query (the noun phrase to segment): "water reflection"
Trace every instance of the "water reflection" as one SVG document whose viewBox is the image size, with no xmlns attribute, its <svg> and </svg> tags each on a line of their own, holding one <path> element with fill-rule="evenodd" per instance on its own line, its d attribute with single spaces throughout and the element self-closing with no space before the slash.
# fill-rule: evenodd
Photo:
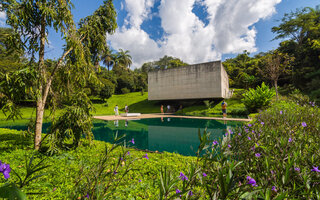
<svg viewBox="0 0 320 200">
<path fill-rule="evenodd" d="M 135 140 L 134 148 L 145 149 L 153 151 L 161 151 L 176 152 L 185 155 L 195 155 L 194 153 L 197 149 L 199 144 L 198 135 L 198 129 L 203 132 L 206 127 L 207 131 L 211 133 L 211 140 L 217 140 L 225 134 L 227 130 L 241 124 L 237 122 L 194 119 L 172 118 L 162 119 L 164 118 L 155 118 L 153 119 L 147 119 L 128 121 L 129 120 L 123 121 L 113 122 L 102 121 L 95 124 L 93 131 L 95 139 L 110 142 L 112 142 L 114 133 L 118 131 L 118 135 L 127 134 L 124 140 L 128 141 L 134 138 Z"/>
</svg>

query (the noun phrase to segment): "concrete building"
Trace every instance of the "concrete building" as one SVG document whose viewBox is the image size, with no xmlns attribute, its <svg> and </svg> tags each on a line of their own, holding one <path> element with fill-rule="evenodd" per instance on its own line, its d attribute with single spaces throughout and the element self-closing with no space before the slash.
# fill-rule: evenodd
<svg viewBox="0 0 320 200">
<path fill-rule="evenodd" d="M 215 62 L 211 62 L 191 65 L 177 68 L 153 71 L 148 73 L 148 100 L 173 100 L 196 99 L 229 98 L 229 81 L 228 76 L 220 60 Z"/>
</svg>

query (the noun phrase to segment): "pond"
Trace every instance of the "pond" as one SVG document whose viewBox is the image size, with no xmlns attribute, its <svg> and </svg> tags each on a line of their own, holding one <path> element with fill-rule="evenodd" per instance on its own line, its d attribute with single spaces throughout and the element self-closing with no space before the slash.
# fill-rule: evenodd
<svg viewBox="0 0 320 200">
<path fill-rule="evenodd" d="M 202 134 L 206 127 L 207 131 L 211 133 L 211 140 L 217 140 L 225 134 L 227 130 L 242 124 L 241 122 L 229 121 L 206 120 L 202 119 L 171 118 L 150 118 L 152 119 L 130 120 L 108 121 L 98 120 L 94 120 L 93 134 L 95 139 L 112 143 L 114 135 L 117 131 L 119 136 L 126 134 L 124 139 L 128 142 L 134 138 L 135 143 L 134 145 L 130 143 L 130 145 L 138 149 L 163 152 L 164 151 L 177 153 L 188 156 L 194 156 L 199 144 L 198 133 L 199 128 Z M 26 123 L 14 124 L 5 125 L 1 122 L 0 127 L 5 128 L 3 127 L 20 130 L 26 130 Z M 50 123 L 44 123 L 43 128 L 44 133 L 50 125 Z"/>
</svg>

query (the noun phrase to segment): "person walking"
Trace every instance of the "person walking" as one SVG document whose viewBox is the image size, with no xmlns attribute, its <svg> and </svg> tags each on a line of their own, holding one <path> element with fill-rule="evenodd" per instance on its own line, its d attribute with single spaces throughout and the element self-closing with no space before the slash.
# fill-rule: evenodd
<svg viewBox="0 0 320 200">
<path fill-rule="evenodd" d="M 167 113 L 171 112 L 170 111 L 170 105 L 167 105 Z"/>
<path fill-rule="evenodd" d="M 125 108 L 125 112 L 128 113 L 129 112 L 129 108 L 126 103 Z"/>
<path fill-rule="evenodd" d="M 117 104 L 114 108 L 115 116 L 118 116 L 119 114 L 119 109 Z"/>
<path fill-rule="evenodd" d="M 227 103 L 223 100 L 222 104 L 221 104 L 223 116 L 223 118 L 226 118 L 227 116 Z"/>
<path fill-rule="evenodd" d="M 162 104 L 160 108 L 161 114 L 164 114 L 163 106 Z"/>
</svg>

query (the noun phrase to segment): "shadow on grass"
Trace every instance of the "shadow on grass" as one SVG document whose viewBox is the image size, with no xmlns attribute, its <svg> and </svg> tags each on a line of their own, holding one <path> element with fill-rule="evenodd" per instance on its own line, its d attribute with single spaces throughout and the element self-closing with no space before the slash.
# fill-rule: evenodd
<svg viewBox="0 0 320 200">
<path fill-rule="evenodd" d="M 33 144 L 32 139 L 28 137 L 23 136 L 21 132 L 21 134 L 11 133 L 6 133 L 4 134 L 0 134 L 0 140 L 1 142 L 0 147 L 0 151 L 8 151 L 19 148 L 23 148 L 29 146 Z"/>
<path fill-rule="evenodd" d="M 141 113 L 160 113 L 160 108 L 161 104 L 157 101 L 152 101 L 145 100 L 132 104 L 129 105 L 129 110 L 132 114 L 134 112 Z"/>
</svg>

